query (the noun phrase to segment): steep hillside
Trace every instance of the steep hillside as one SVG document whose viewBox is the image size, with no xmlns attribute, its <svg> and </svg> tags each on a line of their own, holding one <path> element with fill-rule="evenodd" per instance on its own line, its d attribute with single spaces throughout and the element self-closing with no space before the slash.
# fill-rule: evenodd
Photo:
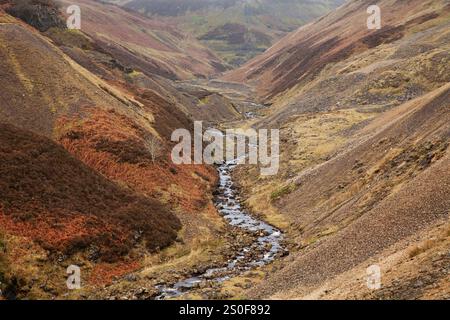
<svg viewBox="0 0 450 320">
<path fill-rule="evenodd" d="M 450 8 L 447 1 L 377 1 L 382 10 L 383 29 L 369 31 L 366 26 L 367 7 L 373 3 L 369 1 L 350 1 L 339 9 L 289 35 L 259 57 L 225 76 L 224 80 L 247 83 L 258 91 L 261 101 L 271 106 L 264 117 L 251 124 L 257 128 L 280 128 L 280 174 L 268 178 L 258 177 L 258 168 L 247 167 L 239 169 L 236 175 L 246 196 L 245 204 L 287 232 L 291 239 L 291 256 L 273 267 L 273 275 L 247 294 L 254 298 L 407 298 L 448 297 L 449 293 L 445 280 L 448 274 L 440 267 L 448 263 L 448 216 L 450 209 L 448 163 L 449 120 L 450 112 L 449 97 Z M 383 289 L 378 291 L 367 290 L 365 270 L 372 264 L 383 266 Z M 405 273 L 395 272 L 396 267 Z"/>
<path fill-rule="evenodd" d="M 280 104 L 299 99 L 296 95 L 304 89 L 318 88 L 321 79 L 326 78 L 335 82 L 336 91 L 342 92 L 341 86 L 354 87 L 367 78 L 367 74 L 385 69 L 391 70 L 395 68 L 406 71 L 403 77 L 411 76 L 418 72 L 428 73 L 421 75 L 428 78 L 436 72 L 441 83 L 447 81 L 446 62 L 448 39 L 448 20 L 450 7 L 446 1 L 410 1 L 406 3 L 395 1 L 377 1 L 382 13 L 382 30 L 369 30 L 366 25 L 367 14 L 366 9 L 373 3 L 369 1 L 350 1 L 337 10 L 306 26 L 288 35 L 262 55 L 256 58 L 241 68 L 226 75 L 227 80 L 251 82 L 258 85 L 260 96 L 265 99 L 273 99 L 279 95 L 285 98 Z M 426 69 L 420 70 L 415 64 L 433 59 L 433 65 L 425 63 L 430 68 L 437 68 L 433 71 Z M 385 87 L 391 83 L 398 88 L 408 80 L 397 76 L 397 85 L 382 78 Z M 384 78 L 395 78 L 395 74 L 386 73 Z M 397 65 L 411 58 L 409 65 Z M 346 76 L 345 81 L 338 81 Z M 368 79 L 373 81 L 378 79 Z"/>
<path fill-rule="evenodd" d="M 261 53 L 282 36 L 291 31 L 330 11 L 344 2 L 343 0 L 323 0 L 317 1 L 301 0 L 261 1 L 239 0 L 132 0 L 130 1 L 112 1 L 130 9 L 141 12 L 158 20 L 163 19 L 180 27 L 180 29 L 186 30 L 193 34 L 205 44 L 216 52 L 228 63 L 234 66 L 242 64 L 256 55 Z"/>
<path fill-rule="evenodd" d="M 283 215 L 299 232 L 294 242 L 299 245 L 300 251 L 290 258 L 290 262 L 267 283 L 252 292 L 259 297 L 287 295 L 298 298 L 326 281 L 363 263 L 368 267 L 371 263 L 366 260 L 377 262 L 375 255 L 437 222 L 448 221 L 450 205 L 450 187 L 448 142 L 450 136 L 449 113 L 450 86 L 446 85 L 430 94 L 395 109 L 378 118 L 361 132 L 362 142 L 356 142 L 341 154 L 293 179 L 293 188 L 290 193 L 277 201 L 276 206 Z M 447 276 L 445 272 L 436 274 L 429 286 Z M 420 278 L 434 271 L 429 269 L 420 276 L 414 268 L 411 273 Z M 426 290 L 422 290 L 407 298 L 418 298 L 425 294 Z M 443 290 L 442 298 L 450 293 Z M 359 279 L 351 279 L 356 284 Z M 394 290 L 394 294 L 402 294 Z"/>
<path fill-rule="evenodd" d="M 105 50 L 101 41 L 82 32 L 53 28 L 41 33 L 0 10 L 0 78 L 3 88 L 0 92 L 2 132 L 2 169 L 7 179 L 2 179 L 0 230 L 2 247 L 7 248 L 0 253 L 2 279 L 1 290 L 11 298 L 56 298 L 66 294 L 65 269 L 70 263 L 83 266 L 84 289 L 73 293 L 72 299 L 94 295 L 103 299 L 105 293 L 101 289 L 127 274 L 141 270 L 154 279 L 141 285 L 146 287 L 145 296 L 154 295 L 155 282 L 174 277 L 174 270 L 190 271 L 212 262 L 227 258 L 223 248 L 229 239 L 214 240 L 226 230 L 212 203 L 212 190 L 216 182 L 215 168 L 203 166 L 174 166 L 170 159 L 170 134 L 177 128 L 192 128 L 192 119 L 187 107 L 182 108 L 179 98 L 170 96 L 176 89 L 172 82 L 151 73 L 139 72 L 139 79 L 157 79 L 152 86 L 139 86 L 132 81 L 121 63 L 128 60 L 115 56 L 116 51 Z M 136 290 L 136 284 L 127 289 L 120 280 L 120 293 Z"/>
<path fill-rule="evenodd" d="M 2 23 L 0 27 L 0 50 L 1 60 L 0 64 L 3 89 L 0 93 L 2 107 L 0 111 L 1 119 L 49 136 L 55 134 L 55 121 L 62 115 L 87 111 L 97 106 L 112 108 L 119 108 L 136 103 L 131 96 L 127 96 L 114 89 L 74 63 L 65 56 L 45 38 L 31 31 L 25 26 L 18 23 Z M 116 92 L 117 98 L 107 92 Z M 49 73 L 52 77 L 46 77 Z"/>
<path fill-rule="evenodd" d="M 259 92 L 262 100 L 272 106 L 266 112 L 267 116 L 256 123 L 255 127 L 277 127 L 282 129 L 281 139 L 283 143 L 282 170 L 283 179 L 291 178 L 311 164 L 317 164 L 330 158 L 337 149 L 347 143 L 357 129 L 364 126 L 380 113 L 437 89 L 450 81 L 449 56 L 450 43 L 448 33 L 450 21 L 450 7 L 444 2 L 438 0 L 423 6 L 419 2 L 395 3 L 380 1 L 380 6 L 384 7 L 385 21 L 396 12 L 402 19 L 390 18 L 397 24 L 368 32 L 365 22 L 367 2 L 352 1 L 319 21 L 296 31 L 269 50 L 261 57 L 225 77 L 244 81 L 248 84 L 254 85 Z M 364 39 L 375 38 L 389 32 L 394 27 L 403 31 L 393 40 L 378 42 L 373 46 L 363 45 Z M 350 43 L 344 46 L 322 47 L 319 54 L 316 46 L 310 47 L 301 39 L 314 39 L 314 43 L 325 43 L 330 36 L 330 32 L 341 43 Z M 358 29 L 364 38 L 356 37 Z M 353 28 L 353 32 L 347 34 L 347 28 Z M 345 23 L 336 17 L 344 17 Z M 341 35 L 335 30 L 342 30 Z"/>
<path fill-rule="evenodd" d="M 144 72 L 149 72 L 173 79 L 186 79 L 196 77 L 205 77 L 226 70 L 220 59 L 202 45 L 193 37 L 168 24 L 158 20 L 148 19 L 136 13 L 126 11 L 116 6 L 101 3 L 91 0 L 82 0 L 77 3 L 82 11 L 82 31 L 98 41 L 100 45 L 108 46 L 108 50 L 115 52 L 117 56 L 122 57 L 128 61 L 128 67 Z M 63 0 L 61 4 L 63 9 L 72 4 L 72 2 Z"/>
<path fill-rule="evenodd" d="M 181 226 L 179 220 L 158 202 L 136 194 L 108 180 L 69 154 L 63 147 L 48 139 L 7 124 L 1 124 L 0 131 L 1 148 L 0 152 L 1 164 L 1 174 L 0 225 L 3 232 L 9 232 L 30 238 L 46 249 L 70 255 L 89 247 L 94 249 L 99 259 L 110 262 L 115 261 L 122 255 L 127 254 L 136 242 L 143 240 L 150 251 L 165 247 L 174 241 Z"/>
<path fill-rule="evenodd" d="M 89 0 L 81 0 L 82 30 L 66 30 L 62 14 L 71 2 L 63 0 L 58 8 L 51 0 L 0 0 L 0 233 L 0 299 L 152 299 L 188 278 L 185 298 L 245 298 L 292 299 L 314 298 L 415 299 L 438 298 L 450 299 L 449 273 L 450 153 L 450 6 L 447 0 L 353 0 L 271 45 L 280 36 L 335 6 L 339 1 L 294 1 L 194 0 L 190 1 L 118 0 L 111 4 Z M 169 140 L 174 129 L 193 129 L 193 120 L 204 120 L 205 126 L 280 128 L 280 170 L 276 176 L 262 177 L 257 166 L 238 166 L 233 173 L 221 172 L 221 182 L 232 180 L 230 188 L 219 188 L 216 168 L 204 165 L 174 165 L 169 156 L 174 143 Z M 225 203 L 241 213 L 251 211 L 254 217 L 244 214 L 244 224 L 250 219 L 261 219 L 273 225 L 249 233 L 218 215 L 226 211 Z M 224 63 L 199 42 L 216 49 L 229 63 L 238 64 L 262 49 L 270 49 L 238 69 L 223 75 Z M 367 30 L 366 8 L 374 3 L 382 7 L 382 30 Z M 83 289 L 67 291 L 67 266 L 81 266 Z M 368 290 L 366 268 L 375 264 L 382 268 L 382 289 Z M 189 289 L 191 276 L 206 278 Z M 307 16 L 300 12 L 295 8 L 309 8 Z M 276 241 L 260 241 L 276 234 Z M 266 252 L 276 259 L 268 263 Z M 222 78 L 211 79 L 218 72 Z"/>
</svg>

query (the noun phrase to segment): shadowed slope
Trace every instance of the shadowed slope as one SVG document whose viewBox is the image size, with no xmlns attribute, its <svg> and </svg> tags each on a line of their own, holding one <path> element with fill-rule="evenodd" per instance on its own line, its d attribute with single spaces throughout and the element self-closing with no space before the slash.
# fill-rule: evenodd
<svg viewBox="0 0 450 320">
<path fill-rule="evenodd" d="M 163 79 L 157 84 L 168 91 L 168 95 L 158 94 L 156 89 L 140 89 L 124 81 L 126 58 L 120 62 L 108 51 L 102 49 L 98 41 L 78 31 L 51 29 L 45 33 L 40 33 L 24 23 L 0 11 L 0 78 L 3 88 L 0 92 L 0 121 L 16 133 L 15 144 L 3 143 L 5 171 L 11 174 L 8 179 L 3 181 L 0 199 L 2 206 L 0 232 L 9 251 L 0 254 L 9 260 L 8 282 L 18 281 L 15 291 L 19 298 L 60 298 L 66 291 L 65 280 L 61 281 L 68 263 L 83 264 L 86 278 L 83 294 L 97 292 L 97 286 L 109 285 L 116 279 L 149 265 L 147 258 L 158 261 L 156 265 L 165 264 L 159 260 L 160 249 L 177 243 L 166 250 L 184 253 L 216 246 L 209 239 L 222 232 L 222 226 L 211 200 L 211 190 L 216 182 L 215 169 L 202 166 L 174 166 L 169 159 L 170 133 L 177 128 L 191 128 L 192 123 L 187 112 L 181 110 L 169 94 L 174 90 L 170 81 Z M 188 268 L 210 258 L 193 254 Z M 173 272 L 162 268 L 158 270 L 158 277 L 173 277 Z M 148 288 L 153 288 L 153 283 L 146 282 Z"/>
<path fill-rule="evenodd" d="M 45 248 L 53 251 L 73 254 L 91 247 L 98 249 L 98 257 L 106 261 L 115 261 L 121 256 L 127 254 L 136 243 L 143 241 L 151 252 L 168 245 L 176 238 L 180 223 L 177 218 L 156 201 L 132 193 L 109 181 L 73 157 L 60 146 L 48 139 L 6 124 L 0 124 L 0 161 L 1 165 L 0 200 L 1 211 L 0 224 L 4 231 L 31 238 Z"/>
</svg>

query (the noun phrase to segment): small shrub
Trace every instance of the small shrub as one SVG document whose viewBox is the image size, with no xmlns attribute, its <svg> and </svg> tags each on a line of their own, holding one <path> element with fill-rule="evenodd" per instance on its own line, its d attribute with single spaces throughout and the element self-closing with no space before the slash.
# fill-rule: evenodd
<svg viewBox="0 0 450 320">
<path fill-rule="evenodd" d="M 200 177 L 203 180 L 209 182 L 211 181 L 210 177 L 209 177 L 205 174 L 203 174 L 203 173 L 196 170 L 197 171 L 194 171 L 196 175 Z"/>
<path fill-rule="evenodd" d="M 44 32 L 53 27 L 56 28 L 65 28 L 64 22 L 60 15 L 59 8 L 57 4 L 51 0 L 13 0 L 11 6 L 6 11 L 13 16 L 18 18 L 42 32 Z"/>
<path fill-rule="evenodd" d="M 152 136 L 151 137 L 145 140 L 144 144 L 146 149 L 149 153 L 153 163 L 155 163 L 158 158 L 161 157 L 163 150 L 162 143 L 156 138 Z"/>
<path fill-rule="evenodd" d="M 181 227 L 181 223 L 171 210 L 158 200 L 141 195 L 119 185 L 93 170 L 67 152 L 64 148 L 49 139 L 7 124 L 0 124 L 0 209 L 0 227 L 12 234 L 29 238 L 51 253 L 71 255 L 80 252 L 84 253 L 92 246 L 98 248 L 98 260 L 106 262 L 115 262 L 128 253 L 138 243 L 145 244 L 149 252 L 154 252 L 161 248 L 165 248 L 174 242 Z M 134 145 L 132 150 L 137 152 L 138 148 Z M 112 151 L 120 151 L 119 146 Z M 105 147 L 111 146 L 106 142 Z"/>
<path fill-rule="evenodd" d="M 285 186 L 280 189 L 276 190 L 271 193 L 271 200 L 274 201 L 278 200 L 296 190 L 294 185 L 288 185 L 286 186 Z"/>
</svg>

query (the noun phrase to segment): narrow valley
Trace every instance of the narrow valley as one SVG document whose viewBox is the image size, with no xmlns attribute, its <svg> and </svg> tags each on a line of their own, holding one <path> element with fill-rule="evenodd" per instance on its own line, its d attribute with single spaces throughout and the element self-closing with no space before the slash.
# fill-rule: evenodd
<svg viewBox="0 0 450 320">
<path fill-rule="evenodd" d="M 276 0 L 77 0 L 0 0 L 0 309 L 2 300 L 143 300 L 157 304 L 161 300 L 450 300 L 450 5 L 449 0 Z"/>
</svg>

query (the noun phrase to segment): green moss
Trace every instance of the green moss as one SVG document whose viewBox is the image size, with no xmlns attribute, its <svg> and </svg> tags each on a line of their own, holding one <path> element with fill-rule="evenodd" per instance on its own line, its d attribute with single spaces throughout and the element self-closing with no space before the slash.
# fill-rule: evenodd
<svg viewBox="0 0 450 320">
<path fill-rule="evenodd" d="M 206 96 L 206 97 L 199 99 L 199 106 L 203 106 L 207 105 L 210 101 L 210 96 Z"/>
<path fill-rule="evenodd" d="M 139 76 L 143 74 L 142 72 L 136 70 L 132 70 L 131 72 L 127 74 L 129 77 L 134 78 Z"/>
<path fill-rule="evenodd" d="M 78 30 L 74 30 L 55 28 L 50 28 L 45 34 L 54 41 L 56 45 L 62 46 L 66 46 L 75 48 L 79 48 L 83 50 L 93 50 L 94 48 L 93 42 L 84 34 Z"/>
<path fill-rule="evenodd" d="M 272 192 L 271 195 L 271 200 L 274 201 L 278 200 L 287 195 L 295 191 L 295 185 L 291 184 L 292 185 L 288 185 L 281 188 Z"/>
</svg>

